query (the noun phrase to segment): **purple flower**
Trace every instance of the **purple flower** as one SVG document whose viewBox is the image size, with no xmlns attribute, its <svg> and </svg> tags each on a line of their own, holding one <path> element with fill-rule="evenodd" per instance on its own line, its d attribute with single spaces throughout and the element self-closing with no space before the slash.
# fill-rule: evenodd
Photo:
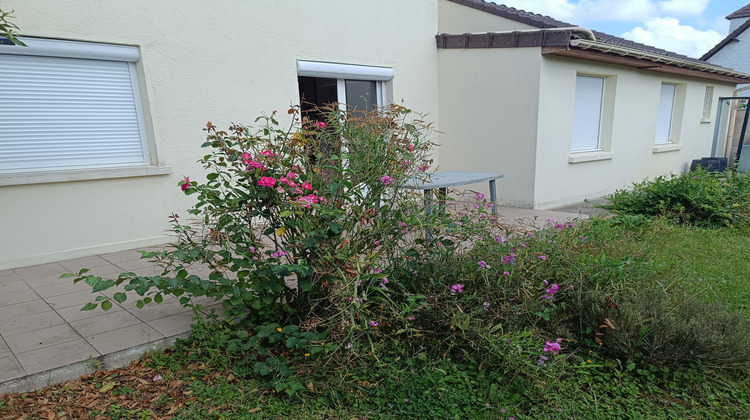
<svg viewBox="0 0 750 420">
<path fill-rule="evenodd" d="M 376 327 L 378 326 L 378 322 L 374 321 L 369 321 L 368 324 L 372 327 Z"/>
<path fill-rule="evenodd" d="M 491 268 L 489 264 L 482 260 L 477 263 L 479 267 L 479 270 L 485 269 L 489 269 Z"/>
<path fill-rule="evenodd" d="M 278 258 L 288 254 L 288 253 L 282 250 L 278 250 L 274 252 L 271 255 L 272 258 Z"/>
<path fill-rule="evenodd" d="M 510 272 L 508 271 L 503 271 L 503 274 L 506 275 L 510 275 Z"/>
<path fill-rule="evenodd" d="M 548 340 L 545 344 L 544 351 L 553 353 L 556 356 L 560 352 L 561 348 L 560 342 L 563 340 L 559 337 L 555 342 L 549 341 Z"/>
<path fill-rule="evenodd" d="M 476 200 L 480 200 L 484 199 L 485 195 L 481 193 L 475 193 L 475 198 Z"/>
<path fill-rule="evenodd" d="M 352 348 L 353 344 L 354 343 L 349 342 L 345 345 L 345 349 L 347 349 L 347 350 Z"/>
<path fill-rule="evenodd" d="M 552 299 L 554 294 L 555 294 L 559 291 L 559 287 L 557 284 L 553 284 L 546 290 L 546 294 L 541 297 L 543 299 Z"/>
<path fill-rule="evenodd" d="M 483 302 L 483 306 L 485 310 L 489 310 L 490 304 L 489 302 Z"/>
<path fill-rule="evenodd" d="M 509 253 L 511 254 L 502 257 L 502 263 L 504 264 L 508 264 L 513 263 L 516 259 L 516 255 L 513 253 Z"/>
<path fill-rule="evenodd" d="M 384 185 L 393 185 L 395 181 L 393 178 L 387 175 L 384 175 L 384 176 L 380 178 L 380 180 L 383 184 Z"/>
<path fill-rule="evenodd" d="M 463 293 L 463 289 L 464 285 L 462 284 L 455 284 L 451 286 L 451 295 L 454 295 L 458 293 Z"/>
<path fill-rule="evenodd" d="M 547 260 L 548 258 L 547 256 L 543 255 L 539 255 L 538 258 L 542 260 Z"/>
</svg>

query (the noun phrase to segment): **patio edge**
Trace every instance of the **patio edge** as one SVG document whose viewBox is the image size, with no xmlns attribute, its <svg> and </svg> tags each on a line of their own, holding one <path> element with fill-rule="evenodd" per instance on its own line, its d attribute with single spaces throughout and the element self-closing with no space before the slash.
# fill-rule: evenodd
<svg viewBox="0 0 750 420">
<path fill-rule="evenodd" d="M 76 379 L 82 376 L 90 374 L 100 370 L 110 370 L 124 367 L 151 351 L 167 348 L 173 346 L 178 338 L 186 338 L 190 336 L 191 332 L 184 333 L 110 353 L 83 361 L 56 368 L 0 383 L 0 394 L 30 392 L 49 386 Z"/>
</svg>

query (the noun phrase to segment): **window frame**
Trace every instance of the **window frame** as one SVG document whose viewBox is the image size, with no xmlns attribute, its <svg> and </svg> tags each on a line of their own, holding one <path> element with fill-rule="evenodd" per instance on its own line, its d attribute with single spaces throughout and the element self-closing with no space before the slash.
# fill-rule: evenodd
<svg viewBox="0 0 750 420">
<path fill-rule="evenodd" d="M 18 56 L 31 56 L 51 59 L 51 63 L 65 64 L 65 60 L 82 60 L 78 62 L 68 61 L 76 65 L 86 66 L 84 60 L 92 60 L 113 62 L 125 64 L 130 85 L 130 90 L 127 94 L 132 94 L 133 109 L 125 114 L 130 118 L 134 117 L 139 142 L 131 142 L 132 145 L 138 144 L 143 159 L 138 162 L 123 162 L 83 163 L 71 165 L 48 164 L 37 167 L 20 167 L 0 170 L 0 185 L 10 185 L 92 179 L 171 174 L 169 167 L 154 167 L 155 154 L 151 144 L 143 98 L 143 89 L 136 63 L 140 62 L 140 52 L 138 47 L 132 46 L 52 39 L 34 38 L 23 38 L 28 47 L 21 47 L 13 45 L 0 45 L 0 57 L 7 55 Z M 50 140 L 49 144 L 54 146 L 54 140 Z"/>
<path fill-rule="evenodd" d="M 342 109 L 346 109 L 346 80 L 353 80 L 374 81 L 376 85 L 376 98 L 378 106 L 384 106 L 389 103 L 388 92 L 388 84 L 394 77 L 394 69 L 390 67 L 371 66 L 328 62 L 301 60 L 297 60 L 297 76 L 321 78 L 336 79 L 337 83 L 337 101 Z"/>
<path fill-rule="evenodd" d="M 594 152 L 602 151 L 602 131 L 605 95 L 607 84 L 606 77 L 598 75 L 582 74 L 576 74 L 574 91 L 573 116 L 573 129 L 571 135 L 571 139 L 570 154 Z M 577 119 L 582 115 L 587 116 L 588 114 L 581 114 L 583 110 L 579 108 L 579 100 L 583 94 L 590 94 L 596 92 L 582 92 L 582 87 L 585 84 L 579 83 L 587 79 L 596 79 L 601 81 L 601 86 L 598 92 L 598 104 L 589 104 L 598 106 L 598 114 L 596 118 L 591 118 L 590 120 L 580 121 Z M 575 148 L 579 142 L 576 138 L 576 127 L 584 123 L 589 124 L 596 124 L 596 144 L 588 147 L 583 147 Z"/>
</svg>

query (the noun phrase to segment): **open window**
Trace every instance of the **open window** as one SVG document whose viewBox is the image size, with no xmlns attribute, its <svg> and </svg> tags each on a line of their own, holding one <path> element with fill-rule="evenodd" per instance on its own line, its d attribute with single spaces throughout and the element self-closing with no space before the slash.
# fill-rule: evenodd
<svg viewBox="0 0 750 420">
<path fill-rule="evenodd" d="M 303 115 L 311 120 L 320 121 L 324 120 L 318 113 L 317 109 L 336 103 L 352 112 L 372 110 L 387 103 L 387 82 L 393 79 L 394 72 L 392 68 L 308 61 L 299 61 L 298 65 L 298 77 L 300 100 Z"/>
</svg>

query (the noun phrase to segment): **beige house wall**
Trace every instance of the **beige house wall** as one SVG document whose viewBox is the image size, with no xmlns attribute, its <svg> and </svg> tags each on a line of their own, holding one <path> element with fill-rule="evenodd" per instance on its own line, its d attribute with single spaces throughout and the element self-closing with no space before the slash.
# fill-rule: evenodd
<svg viewBox="0 0 750 420">
<path fill-rule="evenodd" d="M 81 0 L 74 2 L 51 0 L 3 0 L 3 10 L 13 10 L 22 35 L 140 46 L 141 59 L 138 68 L 151 143 L 156 157 L 154 163 L 172 169 L 169 175 L 0 186 L 0 269 L 90 255 L 105 250 L 114 251 L 167 241 L 168 215 L 173 212 L 185 215 L 194 200 L 183 195 L 176 184 L 186 175 L 199 180 L 204 172 L 196 162 L 205 152 L 199 147 L 205 138 L 202 130 L 207 120 L 222 128 L 233 122 L 251 124 L 260 113 L 279 110 L 283 121 L 288 105 L 298 103 L 296 59 L 352 64 L 393 67 L 396 77 L 387 85 L 392 99 L 427 115 L 426 120 L 438 122 L 437 53 L 434 36 L 437 32 L 437 3 L 432 0 L 394 0 L 366 1 L 319 0 L 314 2 L 283 0 L 242 1 L 232 0 L 214 4 L 198 0 Z"/>
<path fill-rule="evenodd" d="M 498 199 L 502 204 L 520 207 L 532 207 L 534 198 L 536 142 L 539 98 L 539 73 L 541 57 L 538 48 L 517 48 L 513 49 L 439 49 L 439 72 L 441 129 L 440 144 L 440 169 L 445 170 L 492 172 L 504 173 L 505 177 L 497 182 Z M 467 185 L 467 189 L 487 193 L 487 184 Z"/>
<path fill-rule="evenodd" d="M 542 62 L 540 80 L 540 96 L 535 178 L 534 207 L 545 209 L 581 201 L 587 198 L 595 198 L 629 186 L 634 182 L 672 172 L 677 173 L 688 169 L 692 160 L 710 155 L 713 138 L 717 97 L 732 95 L 733 85 L 587 61 L 559 57 L 545 56 Z M 604 144 L 604 152 L 597 157 L 608 159 L 571 163 L 570 158 L 579 158 L 585 154 L 570 154 L 576 74 L 606 76 L 606 84 L 616 84 L 610 95 L 605 94 L 605 110 L 611 106 L 612 114 L 602 118 L 603 137 L 610 137 Z M 660 89 L 662 83 L 677 84 L 675 119 L 681 119 L 681 123 L 672 125 L 674 145 L 654 147 Z M 714 86 L 711 118 L 703 123 L 702 116 L 706 86 Z"/>
</svg>

